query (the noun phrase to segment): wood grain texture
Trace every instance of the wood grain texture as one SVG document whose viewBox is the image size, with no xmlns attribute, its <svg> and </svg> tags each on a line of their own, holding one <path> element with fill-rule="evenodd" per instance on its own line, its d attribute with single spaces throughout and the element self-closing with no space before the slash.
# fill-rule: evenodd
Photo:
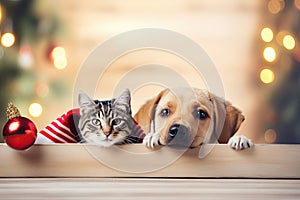
<svg viewBox="0 0 300 200">
<path fill-rule="evenodd" d="M 148 149 L 141 145 L 126 145 L 115 147 L 118 149 L 105 148 L 101 148 L 96 151 L 91 147 L 78 144 L 50 145 L 36 145 L 27 151 L 17 151 L 10 148 L 3 144 L 0 144 L 0 177 L 200 177 L 253 178 L 300 178 L 300 145 L 256 145 L 254 148 L 242 151 L 236 151 L 231 149 L 226 145 L 216 145 L 207 157 L 200 159 L 198 157 L 199 148 L 189 149 L 181 156 L 174 160 L 170 159 L 171 160 L 162 166 L 160 164 L 174 155 L 174 151 L 155 151 Z M 101 162 L 95 158 L 99 154 L 103 154 L 99 157 L 105 161 Z M 125 172 L 129 169 L 138 169 L 137 171 Z M 138 152 L 140 153 L 132 156 L 132 152 Z M 136 173 L 141 169 L 146 169 L 140 173 Z M 116 165 L 120 169 L 114 169 Z"/>
<path fill-rule="evenodd" d="M 25 199 L 49 199 L 53 200 L 58 199 L 63 200 L 72 199 L 76 200 L 89 199 L 104 199 L 108 200 L 113 199 L 232 199 L 300 199 L 300 180 L 275 180 L 253 179 L 177 179 L 129 178 L 62 178 L 44 178 L 18 179 L 10 178 L 8 179 L 0 179 L 0 199 L 10 200 Z"/>
</svg>

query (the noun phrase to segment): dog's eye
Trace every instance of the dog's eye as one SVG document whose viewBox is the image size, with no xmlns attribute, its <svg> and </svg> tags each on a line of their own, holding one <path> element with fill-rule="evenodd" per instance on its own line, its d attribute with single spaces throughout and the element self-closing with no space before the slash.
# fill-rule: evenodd
<svg viewBox="0 0 300 200">
<path fill-rule="evenodd" d="M 199 109 L 195 111 L 195 117 L 201 120 L 205 120 L 208 116 L 208 114 L 203 110 Z"/>
<path fill-rule="evenodd" d="M 164 118 L 169 116 L 170 114 L 170 110 L 168 109 L 163 109 L 162 111 L 161 109 L 160 116 Z"/>
<path fill-rule="evenodd" d="M 101 124 L 99 119 L 93 119 L 92 122 L 93 125 L 99 126 Z"/>
</svg>

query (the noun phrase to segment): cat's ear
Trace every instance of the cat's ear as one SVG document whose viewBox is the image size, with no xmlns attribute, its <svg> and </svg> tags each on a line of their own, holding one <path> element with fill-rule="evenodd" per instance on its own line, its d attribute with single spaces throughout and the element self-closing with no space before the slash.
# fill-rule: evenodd
<svg viewBox="0 0 300 200">
<path fill-rule="evenodd" d="M 78 94 L 78 102 L 80 110 L 80 114 L 81 116 L 85 115 L 95 108 L 95 104 L 93 100 L 86 94 L 84 92 L 80 91 Z"/>
<path fill-rule="evenodd" d="M 91 105 L 95 105 L 94 101 L 86 94 L 84 92 L 80 91 L 78 94 L 78 101 L 79 107 L 83 107 Z"/>
<path fill-rule="evenodd" d="M 116 100 L 115 102 L 122 103 L 120 104 L 125 104 L 130 106 L 131 99 L 131 95 L 129 89 L 125 89 L 121 94 Z"/>
</svg>

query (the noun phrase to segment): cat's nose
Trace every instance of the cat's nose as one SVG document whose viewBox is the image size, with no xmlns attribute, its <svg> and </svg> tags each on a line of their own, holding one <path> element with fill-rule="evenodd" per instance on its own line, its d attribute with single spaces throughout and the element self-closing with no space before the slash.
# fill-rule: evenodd
<svg viewBox="0 0 300 200">
<path fill-rule="evenodd" d="M 105 131 L 104 134 L 108 137 L 110 135 L 110 131 Z"/>
</svg>

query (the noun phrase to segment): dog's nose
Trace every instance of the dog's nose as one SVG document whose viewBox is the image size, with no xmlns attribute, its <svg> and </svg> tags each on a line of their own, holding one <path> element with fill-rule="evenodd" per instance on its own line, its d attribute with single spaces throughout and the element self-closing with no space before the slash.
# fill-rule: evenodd
<svg viewBox="0 0 300 200">
<path fill-rule="evenodd" d="M 169 129 L 169 139 L 172 140 L 177 134 L 184 135 L 188 133 L 188 128 L 184 126 L 179 124 L 174 124 L 176 125 L 172 125 Z"/>
<path fill-rule="evenodd" d="M 180 126 L 179 124 L 174 124 L 176 125 L 172 125 L 169 130 L 169 137 L 173 139 L 176 135 Z"/>
<path fill-rule="evenodd" d="M 174 124 L 169 128 L 168 139 L 168 146 L 176 147 L 181 148 L 185 148 L 189 146 L 190 146 L 191 140 L 194 139 L 190 136 L 189 131 L 189 129 L 185 126 L 178 124 Z"/>
</svg>

